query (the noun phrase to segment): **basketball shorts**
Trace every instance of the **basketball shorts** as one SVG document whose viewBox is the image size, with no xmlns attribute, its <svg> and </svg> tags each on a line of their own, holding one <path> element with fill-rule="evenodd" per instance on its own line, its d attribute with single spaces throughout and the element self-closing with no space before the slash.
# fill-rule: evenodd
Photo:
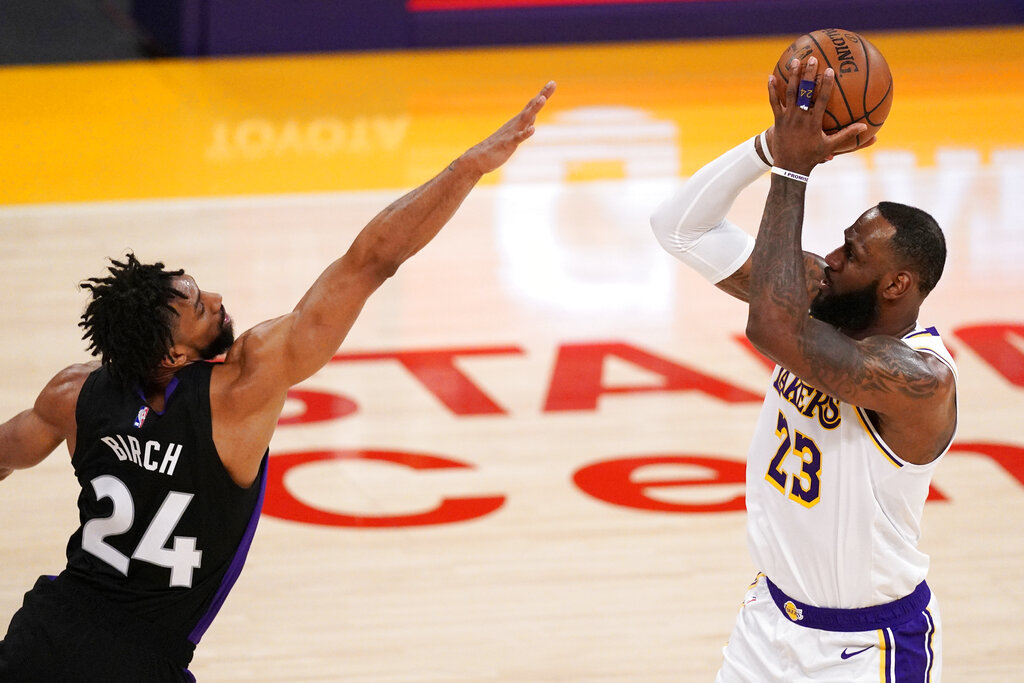
<svg viewBox="0 0 1024 683">
<path fill-rule="evenodd" d="M 195 682 L 194 677 L 185 668 L 139 640 L 131 630 L 140 624 L 129 619 L 118 623 L 99 618 L 83 607 L 89 603 L 69 596 L 67 587 L 56 583 L 52 577 L 40 577 L 31 591 L 26 593 L 23 605 L 12 618 L 7 634 L 0 642 L 0 682 L 41 683 L 67 682 L 84 683 Z"/>
<path fill-rule="evenodd" d="M 715 683 L 765 682 L 904 683 L 940 682 L 941 677 L 941 633 L 938 603 L 923 581 L 912 594 L 892 603 L 869 608 L 846 610 L 816 608 L 789 598 L 763 575 L 759 575 L 747 592 L 729 640 L 723 651 L 724 660 Z"/>
</svg>

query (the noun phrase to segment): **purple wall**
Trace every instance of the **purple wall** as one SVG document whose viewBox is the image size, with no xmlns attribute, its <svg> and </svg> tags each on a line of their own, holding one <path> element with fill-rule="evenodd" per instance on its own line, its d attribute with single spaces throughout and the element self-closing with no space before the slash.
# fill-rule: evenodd
<svg viewBox="0 0 1024 683">
<path fill-rule="evenodd" d="M 255 54 L 507 44 L 561 43 L 798 33 L 825 25 L 842 25 L 857 30 L 871 30 L 1024 24 L 1024 0 L 848 0 L 839 3 L 822 0 L 698 0 L 690 2 L 637 2 L 514 9 L 408 12 L 405 0 L 134 0 L 134 17 L 172 54 L 189 56 L 239 54 Z"/>
<path fill-rule="evenodd" d="M 408 25 L 404 0 L 204 0 L 208 7 L 206 15 L 206 54 L 226 54 L 360 50 L 384 47 L 402 47 L 408 44 Z"/>
</svg>

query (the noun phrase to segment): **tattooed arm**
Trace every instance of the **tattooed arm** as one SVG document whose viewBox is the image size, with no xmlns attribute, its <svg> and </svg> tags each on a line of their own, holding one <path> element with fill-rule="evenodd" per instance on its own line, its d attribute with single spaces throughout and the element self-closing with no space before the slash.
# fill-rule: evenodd
<svg viewBox="0 0 1024 683">
<path fill-rule="evenodd" d="M 954 381 L 950 369 L 932 356 L 914 350 L 900 341 L 897 332 L 855 340 L 837 329 L 808 315 L 808 266 L 801 244 L 806 183 L 774 174 L 750 263 L 747 335 L 757 349 L 810 384 L 840 400 L 866 409 L 885 440 L 906 460 L 917 463 L 931 462 L 947 445 L 955 425 Z M 864 129 L 857 123 L 831 136 L 821 133 L 821 118 L 834 81 L 831 69 L 820 79 L 817 103 L 807 112 L 795 107 L 795 85 L 799 79 L 792 78 L 785 105 L 769 90 L 776 119 L 774 152 L 776 166 L 806 176 L 818 164 Z M 809 61 L 802 79 L 815 80 L 815 64 Z"/>
<path fill-rule="evenodd" d="M 749 287 L 751 267 L 751 260 L 749 256 L 738 269 L 723 279 L 715 283 L 718 288 L 728 294 L 745 302 L 749 302 Z M 813 299 L 818 290 L 818 284 L 823 276 L 824 260 L 821 256 L 808 252 L 804 252 L 804 261 L 806 272 L 806 283 L 808 295 L 808 303 Z M 769 127 L 762 136 L 755 136 L 753 140 L 754 151 L 766 169 L 772 166 L 770 150 L 774 136 L 774 127 Z M 767 143 L 767 149 L 762 147 L 762 139 Z M 716 173 L 717 177 L 722 178 L 724 173 Z"/>
<path fill-rule="evenodd" d="M 752 259 L 748 259 L 736 272 L 715 284 L 722 291 L 736 298 L 746 302 L 750 302 L 750 283 Z M 825 262 L 821 256 L 808 252 L 803 252 L 803 257 L 805 273 L 805 284 L 807 296 L 806 302 L 808 306 L 818 292 L 818 284 L 823 277 Z"/>
</svg>

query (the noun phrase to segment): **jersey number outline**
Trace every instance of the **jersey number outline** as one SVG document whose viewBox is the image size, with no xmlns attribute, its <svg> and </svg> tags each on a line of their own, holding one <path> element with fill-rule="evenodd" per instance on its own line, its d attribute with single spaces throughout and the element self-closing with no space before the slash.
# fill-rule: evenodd
<svg viewBox="0 0 1024 683">
<path fill-rule="evenodd" d="M 808 508 L 812 507 L 820 501 L 821 451 L 813 439 L 794 429 L 790 437 L 790 428 L 784 414 L 779 410 L 776 434 L 781 440 L 779 447 L 769 465 L 765 479 L 782 494 Z M 798 476 L 791 475 L 781 469 L 784 458 L 791 451 L 802 460 L 801 470 Z"/>
<path fill-rule="evenodd" d="M 169 586 L 191 588 L 194 571 L 201 566 L 202 551 L 196 549 L 196 537 L 177 536 L 171 537 L 185 510 L 193 498 L 192 494 L 170 491 L 147 528 L 130 558 L 107 543 L 105 538 L 127 533 L 134 525 L 135 507 L 130 490 L 120 479 L 111 475 L 102 475 L 90 481 L 98 501 L 108 497 L 114 505 L 110 516 L 90 519 L 83 527 L 82 548 L 111 566 L 122 574 L 127 575 L 131 558 L 171 569 Z M 173 539 L 173 548 L 166 547 Z"/>
</svg>

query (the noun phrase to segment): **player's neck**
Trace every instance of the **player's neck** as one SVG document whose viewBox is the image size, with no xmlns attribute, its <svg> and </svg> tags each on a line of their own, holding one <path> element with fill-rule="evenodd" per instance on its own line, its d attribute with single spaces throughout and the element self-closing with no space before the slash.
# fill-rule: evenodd
<svg viewBox="0 0 1024 683">
<path fill-rule="evenodd" d="M 914 329 L 917 324 L 917 311 L 910 315 L 903 315 L 889 319 L 880 315 L 876 321 L 864 329 L 853 332 L 843 329 L 839 329 L 847 336 L 857 341 L 876 336 L 888 336 L 901 338 Z"/>
<path fill-rule="evenodd" d="M 173 381 L 180 367 L 170 368 L 161 366 L 140 390 L 143 395 L 147 404 L 151 408 L 158 411 L 163 411 L 166 399 L 167 389 Z"/>
</svg>

